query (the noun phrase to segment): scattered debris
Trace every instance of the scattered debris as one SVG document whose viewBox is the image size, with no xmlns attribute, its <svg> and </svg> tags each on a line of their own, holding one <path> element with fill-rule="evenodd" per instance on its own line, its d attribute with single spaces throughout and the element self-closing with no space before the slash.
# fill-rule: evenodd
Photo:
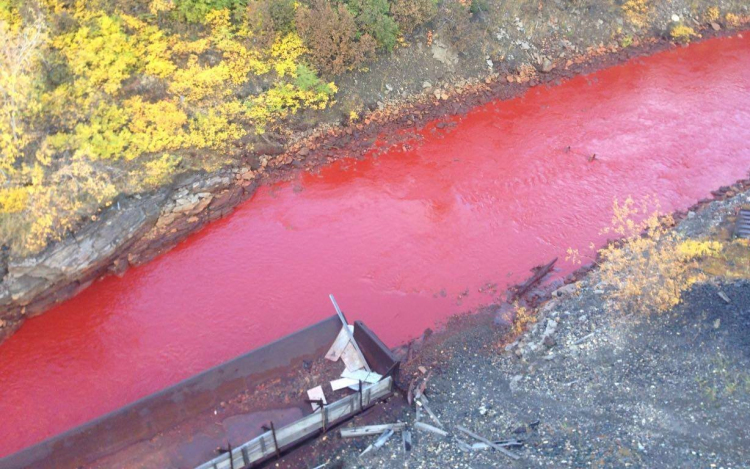
<svg viewBox="0 0 750 469">
<path fill-rule="evenodd" d="M 496 444 L 489 440 L 461 426 L 455 427 L 460 431 L 473 438 L 481 442 L 486 444 L 492 448 L 511 458 L 512 459 L 517 460 L 521 457 L 515 454 L 501 446 Z"/>
<path fill-rule="evenodd" d="M 417 421 L 419 422 L 415 422 L 414 427 L 418 429 L 430 432 L 444 437 L 448 435 L 448 432 L 425 423 Z"/>
<path fill-rule="evenodd" d="M 335 391 L 352 386 L 358 385 L 359 381 L 355 379 L 349 378 L 339 378 L 341 379 L 334 380 L 330 382 L 331 387 L 333 391 Z"/>
<path fill-rule="evenodd" d="M 394 433 L 394 429 L 390 429 L 383 434 L 371 445 L 366 448 L 360 455 L 361 458 L 363 456 L 372 450 L 376 450 L 382 447 Z"/>
<path fill-rule="evenodd" d="M 323 391 L 322 386 L 319 385 L 307 391 L 308 396 L 310 402 L 311 400 L 311 405 L 314 411 L 319 409 L 321 406 L 317 403 L 321 401 L 323 405 L 327 405 L 327 401 L 325 395 Z"/>
<path fill-rule="evenodd" d="M 354 371 L 350 371 L 347 369 L 340 375 L 344 378 L 349 379 L 356 382 L 351 384 L 356 384 L 360 381 L 369 383 L 373 384 L 376 383 L 382 379 L 382 375 L 374 372 L 368 372 L 361 369 Z"/>
<path fill-rule="evenodd" d="M 731 301 L 729 297 L 722 291 L 720 290 L 717 292 L 719 297 L 726 303 L 728 304 L 732 302 Z"/>
<path fill-rule="evenodd" d="M 403 430 L 405 431 L 402 431 L 402 437 L 404 452 L 406 453 L 410 452 L 412 447 L 411 436 L 411 432 L 407 430 Z"/>
<path fill-rule="evenodd" d="M 427 413 L 430 417 L 440 428 L 444 428 L 444 426 L 435 414 L 428 405 L 426 400 L 424 396 L 421 396 L 417 402 L 417 405 L 422 407 Z"/>
</svg>

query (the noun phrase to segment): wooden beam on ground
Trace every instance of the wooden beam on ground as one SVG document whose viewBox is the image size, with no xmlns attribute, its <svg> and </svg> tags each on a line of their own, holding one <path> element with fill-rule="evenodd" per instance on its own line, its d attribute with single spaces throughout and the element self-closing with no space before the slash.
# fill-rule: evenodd
<svg viewBox="0 0 750 469">
<path fill-rule="evenodd" d="M 456 428 L 467 435 L 486 444 L 490 447 L 515 460 L 517 460 L 521 457 L 517 455 L 500 446 L 485 438 L 461 426 L 457 426 Z"/>
<path fill-rule="evenodd" d="M 428 424 L 421 422 L 415 422 L 414 427 L 418 429 L 430 432 L 444 437 L 448 435 L 448 432 Z"/>
<path fill-rule="evenodd" d="M 395 423 L 391 424 L 385 424 L 356 427 L 341 429 L 340 433 L 342 438 L 358 437 L 374 435 L 383 433 L 391 429 L 398 431 L 402 430 L 407 425 L 404 423 Z"/>
</svg>

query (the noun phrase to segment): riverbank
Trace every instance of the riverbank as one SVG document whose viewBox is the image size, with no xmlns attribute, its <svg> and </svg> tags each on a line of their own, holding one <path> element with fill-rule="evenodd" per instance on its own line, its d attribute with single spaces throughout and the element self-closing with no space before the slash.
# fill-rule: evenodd
<svg viewBox="0 0 750 469">
<path fill-rule="evenodd" d="M 432 85 L 419 93 L 393 98 L 358 121 L 303 133 L 283 144 L 266 147 L 263 155 L 247 155 L 241 166 L 226 168 L 213 173 L 187 175 L 173 185 L 152 193 L 122 198 L 72 235 L 51 246 L 38 255 L 18 258 L 6 252 L 2 259 L 3 282 L 0 286 L 0 338 L 6 338 L 19 327 L 25 318 L 39 314 L 55 304 L 76 294 L 104 275 L 121 274 L 130 266 L 141 265 L 173 247 L 183 239 L 208 223 L 229 214 L 237 204 L 251 196 L 259 185 L 287 178 L 301 170 L 311 170 L 346 156 L 361 156 L 415 136 L 407 129 L 416 129 L 428 122 L 446 116 L 464 113 L 471 108 L 494 99 L 505 99 L 520 95 L 531 86 L 557 83 L 561 80 L 607 67 L 635 57 L 646 55 L 674 46 L 672 42 L 652 35 L 624 48 L 615 44 L 605 47 L 584 49 L 578 46 L 554 64 L 550 70 L 521 73 L 511 67 L 489 73 L 476 72 L 478 77 L 463 78 L 470 68 L 449 67 L 456 73 L 447 74 L 443 86 Z M 718 32 L 711 27 L 702 33 L 706 38 L 730 33 L 719 26 Z M 384 135 L 386 142 L 375 140 Z"/>
<path fill-rule="evenodd" d="M 525 331 L 515 338 L 493 324 L 497 308 L 489 308 L 476 315 L 457 319 L 445 331 L 431 336 L 405 366 L 403 384 L 430 376 L 426 390 L 431 409 L 450 435 L 444 438 L 412 428 L 416 416 L 412 406 L 398 407 L 365 423 L 408 422 L 412 431 L 412 450 L 404 455 L 400 437 L 393 437 L 382 449 L 361 458 L 357 455 L 372 441 L 322 442 L 311 453 L 315 462 L 335 467 L 494 467 L 501 465 L 524 467 L 744 467 L 749 457 L 747 423 L 750 382 L 747 333 L 750 328 L 750 244 L 732 238 L 736 210 L 750 203 L 750 192 L 738 185 L 716 193 L 718 200 L 704 202 L 677 216 L 681 220 L 671 232 L 680 240 L 722 243 L 725 254 L 701 259 L 698 268 L 709 277 L 688 290 L 680 303 L 663 313 L 654 312 L 653 305 L 636 297 L 638 309 L 624 315 L 611 300 L 613 278 L 604 279 L 600 269 L 570 277 L 576 281 L 558 289 L 530 315 L 523 316 Z M 521 458 L 516 463 L 499 453 L 485 448 L 463 449 L 458 439 L 478 444 L 455 430 L 460 425 L 491 440 L 516 439 L 524 444 L 510 449 Z M 626 266 L 618 273 L 623 279 L 639 275 Z M 438 425 L 423 413 L 422 422 Z"/>
</svg>

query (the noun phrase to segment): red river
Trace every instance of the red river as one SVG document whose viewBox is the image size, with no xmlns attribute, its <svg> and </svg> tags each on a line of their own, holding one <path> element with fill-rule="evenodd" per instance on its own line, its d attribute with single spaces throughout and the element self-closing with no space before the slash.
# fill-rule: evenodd
<svg viewBox="0 0 750 469">
<path fill-rule="evenodd" d="M 584 249 L 604 241 L 599 229 L 608 224 L 614 197 L 657 195 L 664 210 L 684 209 L 715 189 L 746 176 L 750 165 L 750 35 L 705 41 L 640 59 L 552 87 L 536 87 L 518 99 L 488 104 L 457 120 L 456 128 L 435 133 L 428 124 L 422 142 L 362 160 L 342 160 L 314 174 L 302 173 L 293 181 L 265 187 L 229 217 L 208 227 L 154 262 L 97 283 L 73 299 L 30 321 L 0 347 L 0 457 L 119 407 L 334 313 L 327 295 L 332 292 L 351 320 L 363 319 L 391 346 L 407 340 L 451 316 L 492 301 L 492 294 L 478 291 L 487 283 L 498 283 L 498 295 L 508 284 L 523 280 L 531 267 L 559 256 L 563 274 L 573 268 L 562 260 L 568 247 Z"/>
</svg>

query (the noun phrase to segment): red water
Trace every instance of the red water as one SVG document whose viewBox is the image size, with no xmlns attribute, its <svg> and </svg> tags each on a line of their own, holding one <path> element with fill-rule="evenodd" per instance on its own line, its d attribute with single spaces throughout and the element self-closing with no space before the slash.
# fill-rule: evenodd
<svg viewBox="0 0 750 469">
<path fill-rule="evenodd" d="M 212 225 L 151 264 L 130 271 L 122 278 L 108 277 L 70 301 L 27 323 L 0 348 L 0 455 L 7 454 L 118 407 L 334 313 L 327 296 L 333 292 L 351 319 L 363 319 L 391 346 L 408 339 L 449 316 L 490 301 L 493 295 L 478 292 L 485 283 L 498 283 L 498 290 L 527 276 L 528 268 L 565 254 L 566 248 L 603 242 L 598 230 L 608 223 L 613 198 L 657 193 L 664 210 L 685 208 L 718 187 L 746 176 L 750 163 L 750 37 L 713 40 L 664 53 L 570 81 L 558 87 L 533 89 L 520 99 L 489 104 L 470 113 L 450 133 L 439 136 L 426 129 L 424 143 L 361 161 L 344 160 L 323 169 L 318 175 L 302 174 L 297 181 L 264 188 L 230 217 Z M 589 164 L 586 155 L 594 153 L 597 160 Z"/>
</svg>

